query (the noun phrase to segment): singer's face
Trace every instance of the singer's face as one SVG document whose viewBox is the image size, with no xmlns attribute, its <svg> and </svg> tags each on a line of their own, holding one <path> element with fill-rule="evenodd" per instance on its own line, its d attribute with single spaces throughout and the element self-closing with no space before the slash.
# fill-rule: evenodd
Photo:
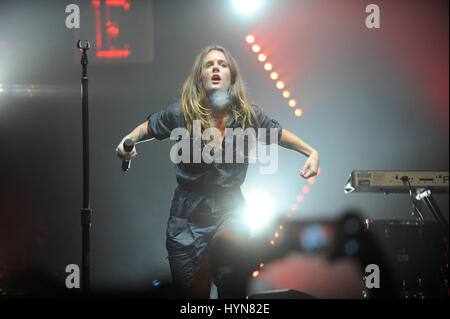
<svg viewBox="0 0 450 319">
<path fill-rule="evenodd" d="M 228 62 L 223 52 L 215 50 L 211 50 L 205 57 L 203 64 L 202 79 L 202 83 L 207 93 L 209 93 L 213 90 L 222 90 L 226 91 L 230 88 L 231 82 L 231 72 L 229 67 Z"/>
</svg>

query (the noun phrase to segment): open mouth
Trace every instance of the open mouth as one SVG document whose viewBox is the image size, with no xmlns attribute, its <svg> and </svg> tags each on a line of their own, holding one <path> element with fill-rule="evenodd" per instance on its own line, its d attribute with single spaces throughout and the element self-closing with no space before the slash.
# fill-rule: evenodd
<svg viewBox="0 0 450 319">
<path fill-rule="evenodd" d="M 213 84 L 217 84 L 220 83 L 221 79 L 219 75 L 217 74 L 216 74 L 212 76 L 211 79 L 211 80 Z"/>
</svg>

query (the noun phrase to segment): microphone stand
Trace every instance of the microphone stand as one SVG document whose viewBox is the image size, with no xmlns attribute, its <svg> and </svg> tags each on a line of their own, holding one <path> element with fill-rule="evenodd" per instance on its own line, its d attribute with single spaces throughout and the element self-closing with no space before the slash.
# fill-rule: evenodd
<svg viewBox="0 0 450 319">
<path fill-rule="evenodd" d="M 77 48 L 82 51 L 81 62 L 82 68 L 81 85 L 82 107 L 82 118 L 83 140 L 83 207 L 81 210 L 82 238 L 82 256 L 81 279 L 81 285 L 83 296 L 88 297 L 90 290 L 90 278 L 89 274 L 90 268 L 89 266 L 90 262 L 89 253 L 90 255 L 90 233 L 92 210 L 90 207 L 89 186 L 89 129 L 88 96 L 88 84 L 87 67 L 88 61 L 86 51 L 91 47 L 87 40 L 85 41 L 86 45 L 81 47 L 81 39 L 77 43 Z"/>
</svg>

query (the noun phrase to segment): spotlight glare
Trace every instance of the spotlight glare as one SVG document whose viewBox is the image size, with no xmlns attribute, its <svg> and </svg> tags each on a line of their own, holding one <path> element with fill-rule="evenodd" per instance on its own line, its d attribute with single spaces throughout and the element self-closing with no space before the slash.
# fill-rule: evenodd
<svg viewBox="0 0 450 319">
<path fill-rule="evenodd" d="M 241 14 L 244 15 L 249 15 L 255 12 L 261 7 L 262 1 L 263 0 L 233 0 L 233 5 L 236 11 Z"/>
<path fill-rule="evenodd" d="M 247 207 L 244 213 L 243 217 L 245 221 L 249 227 L 252 234 L 256 233 L 267 225 L 271 221 L 274 216 L 274 204 L 272 200 L 268 194 L 260 193 L 255 193 L 246 196 Z"/>
<path fill-rule="evenodd" d="M 266 55 L 261 53 L 261 54 L 258 55 L 258 60 L 262 62 L 263 62 L 267 59 Z"/>
<path fill-rule="evenodd" d="M 258 269 L 257 271 L 256 269 L 252 274 L 252 275 L 254 278 L 258 277 L 259 273 Z"/>
<path fill-rule="evenodd" d="M 279 81 L 276 83 L 276 87 L 279 89 L 283 89 L 285 85 L 283 81 Z"/>
<path fill-rule="evenodd" d="M 282 92 L 282 96 L 285 98 L 289 98 L 290 96 L 290 91 L 289 90 L 285 90 Z"/>
<path fill-rule="evenodd" d="M 255 37 L 252 35 L 247 35 L 246 38 L 246 42 L 250 44 L 254 42 L 255 41 Z"/>
<path fill-rule="evenodd" d="M 295 116 L 299 117 L 302 116 L 303 112 L 302 109 L 298 108 L 294 111 Z"/>
<path fill-rule="evenodd" d="M 256 53 L 260 51 L 261 49 L 261 48 L 258 44 L 254 44 L 252 47 L 252 51 Z"/>
<path fill-rule="evenodd" d="M 264 68 L 266 71 L 270 71 L 272 68 L 272 64 L 270 63 L 265 63 Z"/>
<path fill-rule="evenodd" d="M 271 79 L 274 80 L 278 79 L 278 73 L 274 72 L 273 71 L 270 75 Z"/>
<path fill-rule="evenodd" d="M 296 100 L 294 99 L 290 99 L 288 103 L 290 107 L 295 107 L 296 105 Z"/>
<path fill-rule="evenodd" d="M 304 192 L 305 194 L 309 192 L 309 190 L 310 190 L 308 185 L 306 185 L 302 187 L 303 194 Z"/>
</svg>

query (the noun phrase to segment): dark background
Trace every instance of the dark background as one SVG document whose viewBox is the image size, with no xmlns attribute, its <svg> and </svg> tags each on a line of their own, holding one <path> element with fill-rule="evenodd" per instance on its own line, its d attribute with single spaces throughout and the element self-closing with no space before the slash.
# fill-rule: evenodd
<svg viewBox="0 0 450 319">
<path fill-rule="evenodd" d="M 101 64 L 94 58 L 95 48 L 87 52 L 91 62 L 88 66 L 91 146 L 91 206 L 93 210 L 93 224 L 91 232 L 91 273 L 93 290 L 147 289 L 154 280 L 164 281 L 170 276 L 165 247 L 165 230 L 171 196 L 176 185 L 173 165 L 169 159 L 170 141 L 152 141 L 138 146 L 139 157 L 125 175 L 114 151 L 121 138 L 144 120 L 149 113 L 160 110 L 178 99 L 195 57 L 206 46 L 214 42 L 228 48 L 239 62 L 250 100 L 260 104 L 270 116 L 318 150 L 321 156 L 321 172 L 292 218 L 304 220 L 336 218 L 347 208 L 352 207 L 375 219 L 411 219 L 411 204 L 407 194 L 344 194 L 344 186 L 349 173 L 354 169 L 403 170 L 448 170 L 449 150 L 449 82 L 448 1 L 349 1 L 266 1 L 261 11 L 250 18 L 238 15 L 227 0 L 158 1 L 148 2 L 131 1 L 131 11 L 117 10 L 113 12 L 130 43 L 141 43 L 151 54 L 147 63 L 134 63 L 124 60 Z M 17 278 L 16 285 L 26 285 L 29 280 L 53 280 L 63 286 L 66 264 L 81 264 L 82 146 L 79 50 L 74 47 L 78 38 L 96 42 L 90 1 L 80 2 L 81 26 L 80 30 L 67 29 L 65 7 L 75 1 L 2 1 L 0 7 L 0 279 Z M 272 194 L 280 214 L 288 212 L 306 183 L 297 173 L 306 160 L 302 155 L 279 148 L 278 172 L 273 175 L 259 175 L 258 164 L 251 165 L 243 189 L 244 194 L 257 189 Z M 254 35 L 305 113 L 297 118 L 245 41 L 245 35 Z M 381 11 L 381 29 L 367 29 L 365 7 L 370 3 L 379 4 Z M 440 195 L 435 197 L 448 220 L 448 195 Z M 132 11 L 137 2 L 146 10 Z M 432 219 L 425 209 L 426 220 Z"/>
</svg>

